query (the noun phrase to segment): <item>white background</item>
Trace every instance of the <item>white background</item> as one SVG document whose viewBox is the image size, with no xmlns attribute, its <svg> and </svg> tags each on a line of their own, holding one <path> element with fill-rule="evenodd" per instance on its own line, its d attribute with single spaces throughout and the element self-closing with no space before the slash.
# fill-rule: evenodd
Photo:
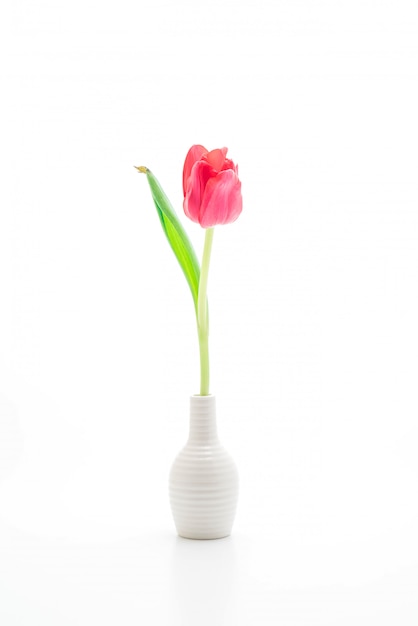
<svg viewBox="0 0 418 626">
<path fill-rule="evenodd" d="M 0 623 L 4 626 L 101 626 L 389 625 L 416 626 L 418 618 L 418 398 L 418 284 L 418 13 L 415 1 L 398 0 L 167 1 L 5 0 L 0 11 L 0 555 Z M 181 177 L 184 156 L 193 143 L 229 148 L 229 156 L 239 163 L 245 208 L 237 223 L 216 229 L 210 278 L 212 392 L 217 395 L 219 436 L 238 464 L 241 482 L 239 507 L 232 538 L 215 542 L 192 542 L 176 538 L 168 503 L 167 480 L 171 462 L 187 438 L 189 395 L 198 392 L 198 353 L 191 294 L 160 227 L 146 181 L 131 166 L 144 164 L 154 171 L 183 219 Z M 184 223 L 200 257 L 204 233 L 184 217 Z"/>
</svg>

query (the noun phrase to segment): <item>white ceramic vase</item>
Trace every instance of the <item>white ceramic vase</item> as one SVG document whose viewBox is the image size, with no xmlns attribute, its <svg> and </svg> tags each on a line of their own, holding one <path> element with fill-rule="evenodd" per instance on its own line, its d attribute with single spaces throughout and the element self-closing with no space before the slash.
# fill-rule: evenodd
<svg viewBox="0 0 418 626">
<path fill-rule="evenodd" d="M 190 401 L 190 416 L 189 439 L 174 461 L 170 474 L 169 489 L 171 507 L 177 531 L 180 536 L 191 539 L 218 539 L 230 535 L 235 515 L 238 496 L 238 475 L 235 463 L 218 439 L 216 420 L 216 405 L 214 396 L 191 396 Z"/>
</svg>

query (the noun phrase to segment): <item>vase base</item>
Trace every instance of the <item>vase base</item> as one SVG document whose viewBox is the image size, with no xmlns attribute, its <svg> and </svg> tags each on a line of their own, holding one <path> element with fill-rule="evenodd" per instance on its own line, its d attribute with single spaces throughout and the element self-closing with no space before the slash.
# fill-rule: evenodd
<svg viewBox="0 0 418 626">
<path fill-rule="evenodd" d="M 178 532 L 178 537 L 191 540 L 198 540 L 205 541 L 216 540 L 226 538 L 230 536 L 230 532 L 226 533 L 214 534 L 202 534 L 194 533 Z"/>
</svg>

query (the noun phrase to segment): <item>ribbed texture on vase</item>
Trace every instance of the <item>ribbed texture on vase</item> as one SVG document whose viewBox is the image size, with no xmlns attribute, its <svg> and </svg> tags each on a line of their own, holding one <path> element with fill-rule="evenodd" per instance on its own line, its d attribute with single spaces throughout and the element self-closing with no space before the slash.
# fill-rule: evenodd
<svg viewBox="0 0 418 626">
<path fill-rule="evenodd" d="M 236 510 L 238 495 L 238 474 L 234 461 L 220 443 L 217 435 L 215 401 L 214 396 L 192 396 L 190 400 L 190 423 L 189 440 L 177 457 L 171 469 L 169 486 L 171 507 L 178 535 L 193 539 L 214 539 L 228 536 L 231 532 Z"/>
</svg>

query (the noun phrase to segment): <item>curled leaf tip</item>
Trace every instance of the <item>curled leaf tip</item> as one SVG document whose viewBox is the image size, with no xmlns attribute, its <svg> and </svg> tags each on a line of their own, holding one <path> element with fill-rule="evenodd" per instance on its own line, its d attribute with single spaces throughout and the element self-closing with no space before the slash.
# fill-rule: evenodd
<svg viewBox="0 0 418 626">
<path fill-rule="evenodd" d="M 146 173 L 148 172 L 148 168 L 144 166 L 134 166 L 134 168 L 138 170 L 138 172 L 147 174 Z"/>
</svg>

